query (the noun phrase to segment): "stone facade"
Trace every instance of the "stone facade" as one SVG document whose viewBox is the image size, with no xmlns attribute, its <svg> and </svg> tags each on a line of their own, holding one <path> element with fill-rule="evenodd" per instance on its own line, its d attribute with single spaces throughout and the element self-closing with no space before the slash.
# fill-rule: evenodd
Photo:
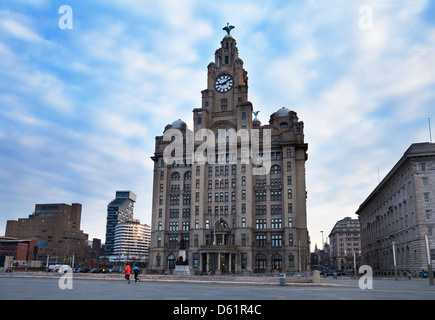
<svg viewBox="0 0 435 320">
<path fill-rule="evenodd" d="M 235 39 L 230 35 L 226 35 L 221 42 L 221 46 L 215 53 L 215 61 L 208 65 L 207 89 L 202 91 L 202 106 L 193 110 L 194 127 L 192 132 L 181 119 L 166 126 L 163 136 L 157 136 L 154 157 L 154 175 L 151 238 L 149 268 L 156 272 L 169 272 L 174 270 L 181 251 L 185 252 L 191 274 L 289 271 L 306 270 L 309 257 L 309 242 L 306 217 L 305 162 L 307 158 L 307 145 L 304 141 L 303 122 L 299 121 L 296 113 L 286 108 L 281 108 L 270 116 L 269 124 L 262 126 L 257 117 L 252 120 L 253 106 L 248 100 L 248 77 L 238 53 Z M 185 142 L 181 161 L 165 162 L 165 152 L 177 138 Z M 208 132 L 207 141 L 211 138 L 214 149 L 202 149 L 204 134 Z M 164 138 L 172 128 L 181 133 L 180 137 Z M 231 134 L 237 134 L 236 143 L 229 142 Z M 250 138 L 247 144 L 242 141 L 244 133 Z M 257 147 L 258 154 L 251 153 Z"/>
<path fill-rule="evenodd" d="M 331 269 L 343 269 L 347 272 L 353 270 L 355 263 L 357 270 L 360 265 L 361 246 L 360 237 L 360 223 L 358 219 L 351 219 L 350 217 L 346 217 L 335 224 L 329 235 L 330 243 L 329 260 Z"/>
<path fill-rule="evenodd" d="M 398 271 L 418 271 L 423 269 L 427 270 L 427 264 L 425 242 L 425 233 L 429 236 L 431 248 L 435 248 L 434 233 L 435 215 L 435 143 L 417 143 L 411 145 L 398 162 L 369 196 L 360 206 L 357 212 L 361 226 L 362 263 L 372 266 L 375 274 L 391 273 L 394 268 L 393 243 L 396 251 L 396 263 Z M 434 255 L 432 251 L 432 260 Z"/>
</svg>

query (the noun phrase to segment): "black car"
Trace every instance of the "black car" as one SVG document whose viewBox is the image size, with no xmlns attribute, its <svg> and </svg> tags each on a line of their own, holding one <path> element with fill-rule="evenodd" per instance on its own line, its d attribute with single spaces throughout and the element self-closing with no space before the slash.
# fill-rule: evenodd
<svg viewBox="0 0 435 320">
<path fill-rule="evenodd" d="M 335 275 L 340 276 L 345 275 L 345 271 L 342 269 L 334 269 L 336 270 L 332 270 L 328 271 L 328 276 L 331 275 L 337 274 Z"/>
</svg>

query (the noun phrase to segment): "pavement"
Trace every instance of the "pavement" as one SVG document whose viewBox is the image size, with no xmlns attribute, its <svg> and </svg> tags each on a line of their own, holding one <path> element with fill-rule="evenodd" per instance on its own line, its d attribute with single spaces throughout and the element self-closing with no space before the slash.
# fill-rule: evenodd
<svg viewBox="0 0 435 320">
<path fill-rule="evenodd" d="M 270 300 L 435 300 L 435 287 L 429 285 L 428 279 L 402 279 L 398 280 L 386 279 L 373 279 L 372 289 L 360 289 L 358 279 L 344 278 L 335 279 L 327 278 L 322 278 L 319 284 L 287 280 L 284 286 L 280 286 L 280 277 L 266 277 L 200 276 L 196 277 L 186 276 L 163 276 L 141 275 L 138 283 L 134 283 L 134 277 L 129 284 L 121 274 L 96 275 L 82 274 L 57 275 L 45 274 L 11 273 L 13 274 L 0 274 L 0 300 L 155 300 L 169 301 L 174 300 L 182 301 L 217 300 L 259 301 Z"/>
</svg>

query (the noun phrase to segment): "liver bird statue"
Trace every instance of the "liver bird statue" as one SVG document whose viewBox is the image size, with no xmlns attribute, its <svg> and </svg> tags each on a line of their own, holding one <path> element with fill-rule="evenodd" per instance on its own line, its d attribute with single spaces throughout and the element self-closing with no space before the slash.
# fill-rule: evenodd
<svg viewBox="0 0 435 320">
<path fill-rule="evenodd" d="M 226 26 L 222 29 L 226 31 L 229 36 L 231 31 L 231 30 L 235 28 L 235 27 L 231 25 L 230 26 L 228 22 L 227 25 L 228 26 Z"/>
</svg>

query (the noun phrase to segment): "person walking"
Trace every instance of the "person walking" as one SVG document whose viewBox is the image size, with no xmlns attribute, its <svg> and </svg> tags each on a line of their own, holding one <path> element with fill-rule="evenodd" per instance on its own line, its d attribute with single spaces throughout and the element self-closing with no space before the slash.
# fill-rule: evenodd
<svg viewBox="0 0 435 320">
<path fill-rule="evenodd" d="M 136 265 L 135 266 L 133 269 L 134 276 L 135 280 L 135 284 L 136 282 L 140 282 L 139 278 L 138 277 L 138 276 L 140 272 L 140 268 Z"/>
<path fill-rule="evenodd" d="M 130 279 L 131 269 L 128 263 L 127 262 L 125 269 L 125 279 L 129 281 L 127 282 L 130 283 Z"/>
</svg>

